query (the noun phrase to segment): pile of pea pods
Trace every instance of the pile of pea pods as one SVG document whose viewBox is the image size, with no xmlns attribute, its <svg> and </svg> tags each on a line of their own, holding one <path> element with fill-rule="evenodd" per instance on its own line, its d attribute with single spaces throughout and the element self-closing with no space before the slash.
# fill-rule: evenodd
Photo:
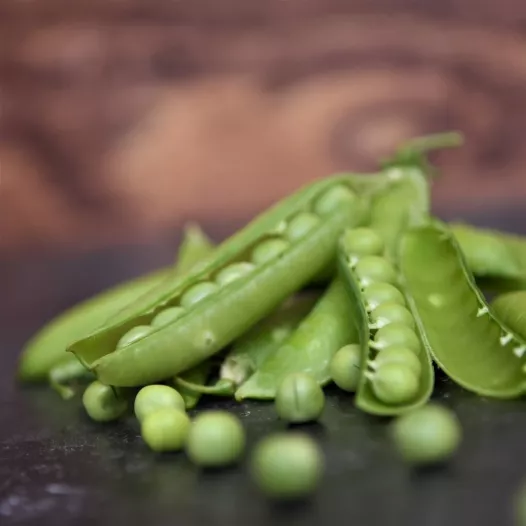
<svg viewBox="0 0 526 526">
<path fill-rule="evenodd" d="M 323 388 L 331 382 L 350 394 L 348 403 L 369 414 L 395 418 L 392 436 L 402 456 L 415 463 L 444 460 L 461 440 L 458 420 L 447 409 L 428 403 L 433 391 L 436 367 L 462 387 L 482 396 L 504 399 L 522 396 L 526 387 L 526 238 L 458 223 L 447 224 L 431 214 L 431 187 L 439 175 L 425 157 L 429 150 L 460 145 L 460 135 L 447 133 L 409 140 L 373 174 L 343 173 L 316 180 L 271 207 L 217 247 L 196 224 L 186 228 L 176 264 L 118 286 L 65 312 L 32 337 L 21 357 L 18 377 L 25 382 L 47 381 L 66 400 L 81 391 L 85 410 L 97 422 L 120 418 L 133 406 L 145 442 L 156 451 L 185 449 L 190 458 L 204 467 L 232 464 L 245 446 L 242 424 L 228 411 L 198 412 L 201 395 L 274 401 L 277 417 L 294 424 L 318 419 L 324 408 Z M 312 490 L 322 468 L 321 454 L 310 438 L 299 434 L 266 438 L 255 451 L 252 462 L 254 477 L 269 494 L 295 495 Z M 297 463 L 303 475 L 293 480 L 286 463 Z M 197 416 L 191 423 L 186 411 L 197 407 Z M 485 299 L 487 290 L 497 297 L 490 303 Z"/>
</svg>

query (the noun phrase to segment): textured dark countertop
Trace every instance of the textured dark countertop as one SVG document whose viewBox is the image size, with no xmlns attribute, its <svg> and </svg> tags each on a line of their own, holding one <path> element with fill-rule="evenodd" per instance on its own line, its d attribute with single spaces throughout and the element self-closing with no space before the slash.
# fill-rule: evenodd
<svg viewBox="0 0 526 526">
<path fill-rule="evenodd" d="M 459 389 L 439 375 L 435 396 L 456 410 L 464 428 L 464 442 L 456 459 L 444 468 L 414 473 L 401 463 L 389 446 L 386 421 L 370 417 L 354 409 L 352 397 L 328 389 L 328 404 L 321 424 L 304 428 L 318 438 L 325 449 L 327 465 L 325 481 L 316 497 L 305 504 L 280 508 L 267 503 L 250 485 L 244 462 L 239 468 L 215 473 L 201 473 L 188 463 L 183 454 L 159 456 L 151 453 L 141 442 L 134 420 L 101 426 L 88 421 L 77 400 L 62 402 L 54 392 L 44 388 L 22 388 L 12 382 L 16 358 L 25 340 L 46 320 L 69 305 L 105 287 L 170 261 L 173 240 L 164 240 L 151 247 L 122 247 L 85 255 L 57 254 L 28 258 L 25 262 L 1 260 L 0 269 L 4 299 L 0 312 L 0 351 L 2 359 L 0 371 L 0 524 L 77 525 L 99 524 L 156 525 L 189 524 L 193 525 L 330 524 L 342 521 L 352 526 L 505 526 L 510 524 L 511 496 L 526 474 L 526 421 L 523 401 L 497 402 L 479 398 Z M 203 406 L 221 405 L 239 414 L 247 428 L 250 446 L 257 437 L 282 426 L 268 404 L 206 401 Z M 524 211 L 500 210 L 468 219 L 474 222 L 526 233 Z"/>
</svg>

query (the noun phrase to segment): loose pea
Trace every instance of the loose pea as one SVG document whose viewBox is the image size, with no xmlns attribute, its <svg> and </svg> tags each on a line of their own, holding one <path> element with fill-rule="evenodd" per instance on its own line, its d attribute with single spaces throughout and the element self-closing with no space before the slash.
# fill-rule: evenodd
<svg viewBox="0 0 526 526">
<path fill-rule="evenodd" d="M 82 400 L 85 410 L 92 419 L 99 422 L 106 422 L 117 419 L 124 414 L 128 406 L 127 399 L 121 396 L 113 390 L 111 386 L 106 385 L 96 380 L 89 385 L 84 392 Z"/>
<path fill-rule="evenodd" d="M 254 263 L 259 265 L 267 262 L 276 257 L 287 249 L 289 245 L 287 241 L 279 238 L 275 238 L 273 239 L 269 239 L 260 243 L 253 249 L 251 258 Z"/>
<path fill-rule="evenodd" d="M 391 346 L 403 346 L 411 350 L 416 354 L 420 354 L 421 345 L 419 339 L 414 330 L 404 324 L 398 323 L 392 323 L 378 330 L 375 335 L 374 341 L 370 343 L 371 347 L 377 350 L 381 350 Z"/>
<path fill-rule="evenodd" d="M 293 500 L 308 496 L 315 491 L 323 475 L 324 467 L 324 460 L 322 452 L 315 442 L 309 436 L 298 433 L 276 433 L 263 439 L 256 445 L 250 461 L 250 474 L 257 487 L 268 497 L 278 500 Z"/>
<path fill-rule="evenodd" d="M 234 464 L 241 456 L 245 447 L 245 433 L 240 421 L 233 415 L 225 411 L 208 411 L 197 416 L 190 429 L 186 444 L 186 452 L 191 461 L 198 465 L 205 467 L 219 467 Z"/>
<path fill-rule="evenodd" d="M 287 227 L 285 234 L 286 237 L 291 243 L 303 237 L 320 223 L 320 218 L 314 214 L 305 212 L 296 215 L 290 222 Z"/>
<path fill-rule="evenodd" d="M 418 394 L 419 382 L 417 377 L 409 366 L 401 363 L 385 363 L 373 373 L 371 378 L 373 390 L 378 399 L 387 404 L 396 405 L 408 402 Z"/>
<path fill-rule="evenodd" d="M 379 256 L 365 256 L 359 260 L 355 267 L 355 271 L 360 281 L 361 287 L 366 287 L 375 282 L 379 282 L 396 283 L 397 279 L 396 270 L 390 262 Z"/>
<path fill-rule="evenodd" d="M 253 271 L 255 267 L 252 263 L 246 262 L 238 262 L 227 266 L 217 273 L 215 280 L 219 286 L 224 286 L 248 274 Z"/>
<path fill-rule="evenodd" d="M 392 438 L 396 448 L 404 460 L 415 465 L 433 464 L 444 461 L 453 455 L 461 441 L 462 430 L 459 422 L 455 414 L 446 408 L 435 404 L 428 405 L 411 411 L 399 417 L 392 426 Z"/>
<path fill-rule="evenodd" d="M 146 415 L 141 425 L 141 435 L 146 444 L 153 450 L 158 452 L 175 451 L 182 449 L 186 440 L 190 426 L 190 420 L 186 413 L 174 408 L 166 407 L 156 410 Z"/>
<path fill-rule="evenodd" d="M 211 294 L 218 290 L 218 284 L 211 282 L 203 282 L 195 285 L 189 288 L 181 297 L 180 303 L 183 308 L 188 308 L 196 304 L 207 297 Z"/>
<path fill-rule="evenodd" d="M 325 403 L 325 399 L 323 391 L 316 380 L 310 375 L 306 373 L 293 373 L 284 378 L 284 379 L 276 391 L 275 404 L 276 411 L 279 417 L 291 423 L 302 423 L 317 420 L 323 411 Z"/>
<path fill-rule="evenodd" d="M 347 187 L 343 185 L 339 185 L 328 190 L 316 201 L 314 208 L 316 213 L 322 216 L 332 213 L 334 209 L 344 204 L 351 207 L 358 199 L 355 193 Z"/>
<path fill-rule="evenodd" d="M 403 306 L 396 303 L 387 303 L 380 305 L 371 313 L 370 318 L 374 325 L 374 328 L 378 329 L 393 323 L 401 323 L 413 329 L 415 328 L 415 321 L 413 316 L 406 307 Z"/>
<path fill-rule="evenodd" d="M 168 324 L 178 319 L 184 314 L 185 310 L 180 307 L 170 307 L 163 310 L 158 313 L 151 322 L 151 326 L 157 328 Z"/>
<path fill-rule="evenodd" d="M 373 255 L 377 256 L 381 255 L 384 250 L 384 243 L 382 237 L 374 230 L 367 228 L 357 228 L 347 230 L 342 237 L 342 243 L 347 253 L 352 256 L 364 256 Z"/>
<path fill-rule="evenodd" d="M 183 398 L 178 391 L 167 385 L 149 385 L 142 388 L 135 397 L 134 410 L 137 419 L 142 422 L 146 416 L 162 408 L 171 408 L 185 412 L 185 403 Z"/>
<path fill-rule="evenodd" d="M 129 345 L 141 339 L 147 335 L 152 331 L 152 327 L 145 325 L 139 325 L 131 329 L 122 336 L 118 342 L 116 348 L 121 348 Z"/>
<path fill-rule="evenodd" d="M 391 346 L 378 353 L 373 363 L 378 367 L 380 367 L 387 363 L 401 363 L 407 365 L 414 373 L 418 377 L 421 375 L 422 365 L 418 357 L 414 352 L 407 348 L 402 346 Z"/>
<path fill-rule="evenodd" d="M 353 392 L 357 390 L 361 372 L 360 370 L 361 354 L 360 345 L 352 344 L 343 347 L 335 353 L 330 364 L 330 374 L 332 379 L 337 386 L 343 390 Z"/>
<path fill-rule="evenodd" d="M 382 304 L 387 303 L 395 303 L 404 306 L 405 304 L 405 299 L 402 293 L 395 286 L 388 283 L 376 282 L 367 286 L 363 291 L 363 296 L 368 310 L 372 311 Z"/>
</svg>

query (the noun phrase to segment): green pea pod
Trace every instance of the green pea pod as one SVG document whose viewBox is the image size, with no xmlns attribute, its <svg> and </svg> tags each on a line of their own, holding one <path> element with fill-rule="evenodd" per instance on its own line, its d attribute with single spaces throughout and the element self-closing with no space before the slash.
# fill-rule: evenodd
<svg viewBox="0 0 526 526">
<path fill-rule="evenodd" d="M 498 319 L 490 308 L 475 282 L 453 233 L 442 223 L 435 221 L 428 225 L 412 229 L 405 234 L 400 244 L 400 265 L 405 287 L 411 302 L 419 317 L 419 322 L 434 360 L 451 379 L 466 389 L 480 395 L 498 398 L 515 398 L 525 391 L 524 355 L 526 350 L 526 341 L 502 320 Z"/>
<path fill-rule="evenodd" d="M 75 356 L 64 352 L 69 344 L 83 335 L 87 335 L 108 321 L 109 317 L 113 315 L 127 304 L 162 282 L 172 271 L 176 274 L 187 271 L 192 264 L 197 262 L 212 245 L 194 224 L 186 229 L 180 252 L 180 263 L 175 269 L 165 268 L 116 286 L 81 303 L 61 314 L 50 322 L 27 343 L 19 362 L 18 377 L 23 381 L 45 381 L 53 367 L 60 365 L 71 372 L 79 370 L 74 364 L 77 360 Z M 66 380 L 62 374 L 62 383 Z M 69 363 L 72 369 L 67 369 Z"/>
<path fill-rule="evenodd" d="M 491 307 L 494 313 L 498 318 L 500 320 L 515 333 L 519 335 L 522 339 L 526 339 L 526 291 L 516 291 L 501 295 L 495 298 L 491 304 Z"/>
<path fill-rule="evenodd" d="M 200 393 L 221 396 L 232 396 L 237 388 L 249 378 L 269 355 L 273 351 L 288 338 L 314 305 L 317 295 L 313 294 L 302 294 L 291 297 L 274 312 L 240 337 L 234 344 L 223 360 L 218 378 L 213 385 L 206 385 L 207 378 L 201 378 L 197 381 L 188 378 L 185 373 L 179 378 L 175 378 L 175 383 L 179 389 L 183 389 L 194 394 Z"/>
<path fill-rule="evenodd" d="M 72 398 L 76 392 L 75 386 L 71 385 L 73 383 L 78 384 L 82 382 L 90 381 L 94 379 L 93 373 L 88 370 L 74 357 L 74 359 L 69 358 L 59 363 L 52 367 L 48 374 L 48 381 L 51 387 L 65 400 Z"/>
<path fill-rule="evenodd" d="M 354 178 L 343 176 L 316 182 L 268 211 L 219 247 L 214 256 L 168 287 L 163 300 L 146 305 L 140 313 L 97 331 L 71 345 L 69 349 L 94 372 L 103 383 L 121 386 L 142 385 L 175 376 L 218 352 L 271 312 L 287 297 L 302 287 L 334 258 L 337 240 L 343 228 L 362 223 L 367 217 L 366 195 L 358 196 L 360 183 Z M 320 216 L 324 219 L 313 225 L 308 234 L 288 242 L 287 224 L 298 214 L 306 212 Z M 161 327 L 154 327 L 149 325 L 160 312 L 171 307 L 183 308 L 184 314 L 174 322 Z M 235 265 L 241 265 L 251 270 L 225 285 L 219 285 L 220 278 Z M 127 332 L 133 329 L 135 338 L 137 326 L 141 326 L 142 337 L 117 349 L 122 337 L 129 342 Z M 375 181 L 367 178 L 362 187 L 370 188 Z"/>
<path fill-rule="evenodd" d="M 336 279 L 318 301 L 312 310 L 300 324 L 296 330 L 285 342 L 267 357 L 254 374 L 237 390 L 235 395 L 237 400 L 249 398 L 256 399 L 273 399 L 277 389 L 284 378 L 291 373 L 298 372 L 308 372 L 321 386 L 330 382 L 329 365 L 330 361 L 335 352 L 343 346 L 354 341 L 356 337 L 355 327 L 350 315 L 352 307 L 344 286 L 340 279 Z"/>
<path fill-rule="evenodd" d="M 450 224 L 451 230 L 464 254 L 465 259 L 470 270 L 477 278 L 494 278 L 510 280 L 526 279 L 526 239 L 492 230 L 486 229 L 480 229 L 462 224 Z"/>
<path fill-rule="evenodd" d="M 174 385 L 178 390 L 184 400 L 186 409 L 193 409 L 199 401 L 203 393 L 193 387 L 196 386 L 201 386 L 206 384 L 212 370 L 212 363 L 210 359 L 207 359 L 193 368 L 183 373 L 179 377 L 175 377 L 173 381 Z"/>
</svg>

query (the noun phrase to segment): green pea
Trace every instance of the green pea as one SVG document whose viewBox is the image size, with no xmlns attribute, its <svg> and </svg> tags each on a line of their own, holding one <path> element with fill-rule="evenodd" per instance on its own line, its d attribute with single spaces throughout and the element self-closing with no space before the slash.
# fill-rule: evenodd
<svg viewBox="0 0 526 526">
<path fill-rule="evenodd" d="M 182 307 L 187 308 L 191 307 L 215 292 L 219 288 L 217 284 L 212 282 L 204 282 L 191 286 L 186 292 L 185 291 L 181 297 L 180 303 Z"/>
<path fill-rule="evenodd" d="M 392 426 L 392 437 L 395 446 L 402 458 L 409 463 L 416 465 L 434 464 L 444 461 L 453 455 L 457 449 L 461 441 L 462 430 L 459 422 L 455 414 L 446 408 L 435 404 L 429 404 L 411 411 L 399 417 Z"/>
<path fill-rule="evenodd" d="M 190 420 L 186 413 L 170 407 L 163 407 L 146 415 L 141 425 L 141 435 L 146 444 L 153 450 L 157 452 L 173 451 L 177 451 L 183 448 L 190 428 Z"/>
<path fill-rule="evenodd" d="M 118 342 L 116 348 L 118 349 L 129 345 L 141 339 L 149 334 L 152 330 L 152 326 L 143 325 L 139 325 L 131 329 L 122 336 Z"/>
<path fill-rule="evenodd" d="M 184 308 L 178 307 L 169 307 L 159 312 L 153 319 L 151 323 L 151 326 L 156 328 L 164 326 L 180 318 L 185 312 Z"/>
<path fill-rule="evenodd" d="M 422 370 L 422 365 L 418 357 L 414 352 L 407 348 L 402 346 L 391 346 L 378 353 L 373 363 L 378 367 L 382 366 L 387 363 L 401 363 L 407 365 L 414 373 L 418 377 L 420 377 Z"/>
<path fill-rule="evenodd" d="M 245 432 L 238 418 L 228 412 L 227 411 L 209 411 L 199 414 L 194 421 L 189 432 L 186 445 L 186 452 L 191 461 L 198 465 L 205 467 L 220 467 L 234 464 L 241 456 L 245 447 Z"/>
<path fill-rule="evenodd" d="M 363 291 L 363 295 L 368 311 L 372 311 L 382 304 L 387 303 L 395 303 L 404 306 L 405 304 L 405 299 L 400 290 L 393 285 L 389 283 L 376 282 L 368 285 Z"/>
<path fill-rule="evenodd" d="M 356 228 L 347 230 L 342 237 L 343 246 L 347 253 L 352 256 L 370 256 L 368 255 L 380 256 L 383 252 L 385 247 L 382 237 L 374 230 L 367 228 Z"/>
<path fill-rule="evenodd" d="M 332 213 L 334 209 L 345 204 L 350 207 L 358 201 L 357 195 L 347 187 L 343 185 L 339 185 L 331 188 L 324 193 L 315 203 L 314 209 L 317 214 L 324 216 Z"/>
<path fill-rule="evenodd" d="M 361 374 L 361 370 L 360 366 L 361 360 L 361 350 L 359 345 L 355 344 L 351 344 L 343 347 L 335 353 L 330 363 L 330 367 L 329 371 L 332 379 L 337 386 L 341 389 L 350 392 L 356 392 Z"/>
<path fill-rule="evenodd" d="M 393 323 L 401 323 L 413 329 L 416 327 L 414 318 L 407 308 L 401 305 L 394 303 L 386 303 L 379 306 L 371 313 L 370 318 L 374 325 L 374 328 L 378 329 Z"/>
<path fill-rule="evenodd" d="M 324 460 L 322 452 L 315 442 L 309 436 L 298 433 L 277 433 L 264 438 L 256 445 L 250 461 L 250 474 L 256 486 L 269 498 L 279 500 L 295 500 L 312 494 L 316 489 L 323 475 L 324 467 Z"/>
<path fill-rule="evenodd" d="M 254 263 L 258 265 L 261 265 L 273 259 L 286 250 L 289 246 L 288 242 L 279 238 L 274 238 L 262 242 L 255 247 L 252 252 L 251 258 Z"/>
<path fill-rule="evenodd" d="M 224 286 L 248 274 L 253 271 L 255 267 L 252 263 L 246 262 L 238 262 L 227 266 L 218 272 L 215 279 L 216 283 L 220 286 Z"/>
<path fill-rule="evenodd" d="M 385 282 L 393 284 L 397 282 L 397 277 L 396 270 L 390 262 L 379 256 L 365 256 L 359 260 L 354 269 L 362 287 L 366 287 L 375 282 Z"/>
<path fill-rule="evenodd" d="M 320 218 L 314 214 L 305 212 L 296 215 L 290 222 L 287 227 L 285 234 L 286 238 L 291 242 L 301 239 L 320 223 Z"/>
<path fill-rule="evenodd" d="M 116 393 L 112 387 L 104 384 L 96 380 L 89 385 L 84 392 L 82 400 L 84 408 L 91 419 L 100 422 L 106 422 L 114 420 L 122 416 L 127 409 L 128 405 L 127 399 Z"/>
<path fill-rule="evenodd" d="M 373 343 L 372 341 L 369 346 L 377 350 L 381 350 L 391 346 L 403 346 L 411 350 L 416 354 L 420 353 L 421 346 L 419 338 L 413 329 L 404 324 L 398 323 L 392 323 L 384 327 L 383 327 L 376 332 Z"/>
<path fill-rule="evenodd" d="M 325 399 L 323 391 L 316 380 L 310 374 L 297 372 L 290 374 L 284 378 L 277 390 L 275 400 L 275 407 L 279 417 L 291 423 L 302 423 L 317 420 L 323 411 L 325 403 Z"/>
<path fill-rule="evenodd" d="M 395 405 L 407 403 L 417 395 L 419 387 L 419 383 L 418 378 L 413 371 L 408 365 L 394 362 L 395 363 L 385 363 L 373 373 L 371 378 L 373 390 L 378 399 L 387 404 Z"/>
<path fill-rule="evenodd" d="M 135 415 L 139 421 L 143 421 L 146 416 L 162 408 L 169 408 L 176 409 L 185 412 L 185 403 L 183 398 L 178 391 L 167 385 L 149 385 L 142 388 L 135 397 L 134 408 Z"/>
</svg>

